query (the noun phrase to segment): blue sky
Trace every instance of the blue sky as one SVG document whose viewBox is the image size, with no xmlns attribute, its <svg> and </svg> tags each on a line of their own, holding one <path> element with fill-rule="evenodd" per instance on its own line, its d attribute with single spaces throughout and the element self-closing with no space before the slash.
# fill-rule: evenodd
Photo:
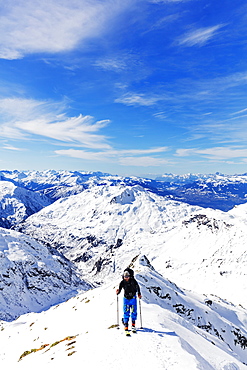
<svg viewBox="0 0 247 370">
<path fill-rule="evenodd" d="M 212 173 L 217 171 L 225 173 L 247 173 L 247 5 L 245 1 L 185 0 L 45 0 L 9 0 L 0 4 L 0 168 L 5 169 L 58 169 L 98 171 L 127 175 L 162 174 L 166 172 L 181 173 Z"/>
</svg>

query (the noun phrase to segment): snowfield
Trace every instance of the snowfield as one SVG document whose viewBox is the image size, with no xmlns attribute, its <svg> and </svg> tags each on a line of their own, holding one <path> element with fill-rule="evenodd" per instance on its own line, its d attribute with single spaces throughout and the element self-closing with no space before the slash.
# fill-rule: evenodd
<svg viewBox="0 0 247 370">
<path fill-rule="evenodd" d="M 152 368 L 156 369 L 179 370 L 185 369 L 224 370 L 235 370 L 246 369 L 247 357 L 244 338 L 247 334 L 244 328 L 247 318 L 246 311 L 223 302 L 219 299 L 209 300 L 209 297 L 200 296 L 180 289 L 172 283 L 165 279 L 152 268 L 145 256 L 141 256 L 134 264 L 136 277 L 140 284 L 143 297 L 141 305 L 143 328 L 138 327 L 137 334 L 132 334 L 130 338 L 126 337 L 121 326 L 117 329 L 117 304 L 115 291 L 117 284 L 109 284 L 76 296 L 68 301 L 39 314 L 30 313 L 21 317 L 13 323 L 1 323 L 1 365 L 11 366 L 16 369 L 48 368 L 50 369 L 82 366 L 89 369 L 97 368 L 106 369 L 126 369 L 127 357 L 131 363 L 131 368 L 146 370 Z"/>
<path fill-rule="evenodd" d="M 170 370 L 247 370 L 247 226 L 247 204 L 236 205 L 245 199 L 246 175 L 228 177 L 220 174 L 205 177 L 193 175 L 180 176 L 166 175 L 164 183 L 146 179 L 124 178 L 107 174 L 49 170 L 45 171 L 0 171 L 0 227 L 0 247 L 0 364 L 15 369 L 36 369 L 98 368 L 107 370 L 133 368 L 139 370 L 161 369 Z M 117 300 L 116 291 L 123 271 L 128 265 L 135 270 L 135 276 L 141 287 L 142 298 L 139 302 L 137 332 L 129 338 L 125 336 L 121 323 L 122 311 L 122 296 Z M 222 201 L 228 209 L 231 202 L 235 202 L 236 206 L 225 213 L 219 209 L 203 208 L 196 204 L 215 204 Z M 180 196 L 191 200 L 190 204 L 176 200 L 167 191 L 173 187 Z M 216 195 L 211 203 L 211 192 Z"/>
</svg>

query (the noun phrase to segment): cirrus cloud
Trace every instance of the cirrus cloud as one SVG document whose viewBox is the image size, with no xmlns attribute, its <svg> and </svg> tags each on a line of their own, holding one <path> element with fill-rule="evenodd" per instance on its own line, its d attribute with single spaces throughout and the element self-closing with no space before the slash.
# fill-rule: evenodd
<svg viewBox="0 0 247 370">
<path fill-rule="evenodd" d="M 55 153 L 58 155 L 69 156 L 69 157 L 100 162 L 114 162 L 126 166 L 138 166 L 143 167 L 156 166 L 160 166 L 168 163 L 168 160 L 160 157 L 151 156 L 148 154 L 152 154 L 163 153 L 169 149 L 166 147 L 157 147 L 159 148 L 141 149 L 111 150 L 97 151 L 89 151 L 74 149 L 73 148 L 69 149 L 56 150 Z"/>
<path fill-rule="evenodd" d="M 140 157 L 128 157 L 120 158 L 119 162 L 121 165 L 128 166 L 147 167 L 156 167 L 161 166 L 165 164 L 168 164 L 168 160 L 167 160 L 163 158 L 159 158 L 147 156 L 144 156 Z"/>
<path fill-rule="evenodd" d="M 116 99 L 115 100 L 116 103 L 120 103 L 131 106 L 150 106 L 154 105 L 159 101 L 165 99 L 161 96 L 157 96 L 151 95 L 149 96 L 145 94 L 131 93 L 127 93 Z"/>
<path fill-rule="evenodd" d="M 140 166 L 142 167 L 159 166 L 168 162 L 160 155 L 170 149 L 165 146 L 152 148 L 136 149 L 114 149 L 108 138 L 98 132 L 110 124 L 110 120 L 102 120 L 96 121 L 93 117 L 88 115 L 84 116 L 81 114 L 75 117 L 70 117 L 65 113 L 66 109 L 66 102 L 41 101 L 17 98 L 10 98 L 6 99 L 0 99 L 0 132 L 1 138 L 9 139 L 28 140 L 40 140 L 41 137 L 51 139 L 55 145 L 71 145 L 75 148 L 65 149 L 54 150 L 56 155 L 98 162 L 110 162 L 128 166 Z M 8 144 L 5 149 L 18 150 L 13 146 Z M 75 147 L 80 147 L 84 149 L 76 149 Z"/>
<path fill-rule="evenodd" d="M 235 146 L 231 147 L 216 147 L 201 149 L 195 149 L 197 148 L 189 149 L 179 149 L 176 151 L 176 155 L 181 157 L 194 156 L 200 156 L 208 158 L 210 160 L 220 161 L 222 160 L 224 161 L 229 160 L 240 159 L 245 162 L 246 162 L 247 158 L 247 148 L 242 146 Z"/>
<path fill-rule="evenodd" d="M 0 58 L 7 59 L 18 59 L 23 57 L 27 54 L 43 52 L 52 53 L 64 52 L 72 50 L 82 42 L 94 37 L 100 37 L 107 29 L 116 15 L 127 9 L 130 3 L 128 0 L 123 1 L 117 0 L 104 0 L 100 1 L 94 0 L 43 0 L 42 2 L 37 0 L 10 0 L 0 6 Z"/>
<path fill-rule="evenodd" d="M 202 46 L 206 44 L 209 40 L 213 38 L 224 25 L 220 24 L 215 26 L 209 27 L 200 28 L 189 32 L 184 35 L 178 40 L 178 44 L 190 47 L 193 46 Z"/>
<path fill-rule="evenodd" d="M 107 149 L 111 148 L 107 141 L 106 137 L 97 132 L 108 125 L 110 121 L 106 120 L 95 121 L 93 117 L 88 115 L 84 116 L 81 114 L 76 117 L 69 117 L 64 111 L 66 108 L 66 104 L 62 102 L 50 102 L 16 98 L 10 99 L 0 99 L 0 112 L 1 116 L 0 127 L 0 134 L 2 138 L 17 139 L 31 139 L 37 136 L 44 137 L 67 143 L 69 142 L 78 143 L 88 148 Z"/>
</svg>

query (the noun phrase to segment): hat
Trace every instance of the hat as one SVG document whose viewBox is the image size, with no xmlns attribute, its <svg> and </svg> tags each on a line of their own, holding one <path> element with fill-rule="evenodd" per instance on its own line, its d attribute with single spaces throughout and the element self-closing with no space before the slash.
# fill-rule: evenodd
<svg viewBox="0 0 247 370">
<path fill-rule="evenodd" d="M 126 278 L 126 277 L 130 277 L 130 275 L 128 271 L 124 271 L 123 277 Z"/>
</svg>

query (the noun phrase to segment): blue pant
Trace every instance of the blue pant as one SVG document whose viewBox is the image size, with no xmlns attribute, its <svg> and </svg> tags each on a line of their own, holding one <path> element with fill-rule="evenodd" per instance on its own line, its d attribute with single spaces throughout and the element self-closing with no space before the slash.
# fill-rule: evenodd
<svg viewBox="0 0 247 370">
<path fill-rule="evenodd" d="M 130 315 L 133 322 L 134 321 L 137 319 L 137 301 L 136 297 L 132 298 L 133 299 L 128 299 L 124 297 L 123 302 L 123 312 L 124 314 L 123 319 L 124 323 L 128 323 L 129 319 Z"/>
</svg>

